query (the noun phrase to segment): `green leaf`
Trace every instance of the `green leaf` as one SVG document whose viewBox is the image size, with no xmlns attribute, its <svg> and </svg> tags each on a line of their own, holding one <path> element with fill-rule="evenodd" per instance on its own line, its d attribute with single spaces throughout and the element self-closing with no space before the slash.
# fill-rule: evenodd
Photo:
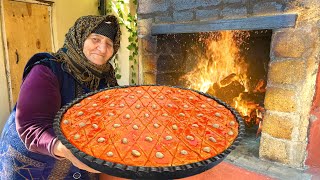
<svg viewBox="0 0 320 180">
<path fill-rule="evenodd" d="M 120 74 L 116 74 L 116 79 L 121 79 L 121 75 Z"/>
<path fill-rule="evenodd" d="M 135 42 L 135 38 L 131 36 L 128 38 L 129 42 Z"/>
<path fill-rule="evenodd" d="M 133 54 L 135 56 L 139 55 L 138 54 L 138 51 L 134 51 Z"/>
</svg>

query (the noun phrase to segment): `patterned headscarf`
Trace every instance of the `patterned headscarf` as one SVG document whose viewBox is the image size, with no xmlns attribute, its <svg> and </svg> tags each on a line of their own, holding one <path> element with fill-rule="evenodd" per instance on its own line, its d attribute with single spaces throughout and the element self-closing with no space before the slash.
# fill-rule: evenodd
<svg viewBox="0 0 320 180">
<path fill-rule="evenodd" d="M 84 54 L 83 51 L 84 42 L 100 23 L 104 21 L 107 21 L 115 24 L 114 28 L 116 32 L 113 43 L 114 53 L 110 59 L 116 54 L 120 46 L 120 36 L 121 34 L 119 24 L 116 17 L 112 15 L 102 16 L 98 16 L 91 15 L 85 16 L 79 18 L 75 23 L 69 30 L 65 37 L 64 46 L 55 53 L 53 54 L 57 59 L 60 62 L 64 63 L 64 68 L 81 84 L 83 84 L 87 87 L 92 90 L 96 90 L 98 88 L 100 80 L 104 79 L 108 86 L 114 86 L 118 85 L 115 76 L 114 68 L 112 66 L 109 61 L 103 65 L 97 65 L 88 60 Z"/>
</svg>

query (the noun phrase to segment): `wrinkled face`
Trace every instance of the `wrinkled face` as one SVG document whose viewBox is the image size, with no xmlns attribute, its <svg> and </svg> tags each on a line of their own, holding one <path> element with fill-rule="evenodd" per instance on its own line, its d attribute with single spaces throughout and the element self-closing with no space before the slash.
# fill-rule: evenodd
<svg viewBox="0 0 320 180">
<path fill-rule="evenodd" d="M 108 61 L 113 54 L 114 50 L 113 47 L 113 43 L 111 39 L 105 36 L 99 34 L 91 33 L 85 41 L 84 44 L 83 48 L 83 52 L 87 59 L 91 61 L 93 63 L 98 65 L 102 65 L 108 62 Z"/>
</svg>

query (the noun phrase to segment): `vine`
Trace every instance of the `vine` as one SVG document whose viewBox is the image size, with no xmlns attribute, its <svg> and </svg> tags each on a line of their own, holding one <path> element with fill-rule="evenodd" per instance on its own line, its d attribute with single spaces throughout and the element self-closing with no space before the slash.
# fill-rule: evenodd
<svg viewBox="0 0 320 180">
<path fill-rule="evenodd" d="M 108 0 L 108 5 L 107 12 L 110 13 L 114 12 L 117 16 L 118 16 L 120 25 L 124 26 L 129 33 L 129 38 L 128 36 L 129 44 L 126 48 L 130 51 L 129 59 L 130 71 L 130 84 L 135 85 L 137 84 L 137 80 L 138 60 L 138 49 L 137 28 L 137 16 L 135 12 L 131 13 L 130 6 L 132 2 L 135 11 L 137 4 L 137 0 L 110 0 L 109 2 Z M 117 79 L 120 79 L 121 77 L 118 57 L 116 56 L 114 60 L 116 75 Z"/>
</svg>

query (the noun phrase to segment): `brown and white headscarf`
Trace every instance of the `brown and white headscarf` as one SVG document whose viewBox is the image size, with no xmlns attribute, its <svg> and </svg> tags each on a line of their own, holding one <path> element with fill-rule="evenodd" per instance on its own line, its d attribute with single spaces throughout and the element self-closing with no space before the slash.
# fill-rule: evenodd
<svg viewBox="0 0 320 180">
<path fill-rule="evenodd" d="M 88 60 L 84 54 L 83 51 L 84 42 L 88 37 L 96 28 L 100 24 L 106 22 L 113 25 L 109 27 L 115 28 L 115 34 L 113 44 L 114 52 L 111 58 L 116 54 L 120 46 L 120 37 L 121 33 L 118 21 L 116 17 L 112 15 L 102 16 L 88 15 L 90 16 L 84 16 L 77 19 L 74 25 L 70 28 L 68 32 L 65 36 L 65 40 L 63 48 L 59 49 L 56 53 L 53 53 L 53 56 L 55 56 L 58 62 L 64 63 L 64 67 L 79 83 L 84 85 L 91 90 L 97 90 L 100 80 L 104 79 L 108 86 L 117 86 L 118 84 L 116 80 L 115 75 L 114 69 L 109 61 L 103 65 L 97 65 Z"/>
</svg>

